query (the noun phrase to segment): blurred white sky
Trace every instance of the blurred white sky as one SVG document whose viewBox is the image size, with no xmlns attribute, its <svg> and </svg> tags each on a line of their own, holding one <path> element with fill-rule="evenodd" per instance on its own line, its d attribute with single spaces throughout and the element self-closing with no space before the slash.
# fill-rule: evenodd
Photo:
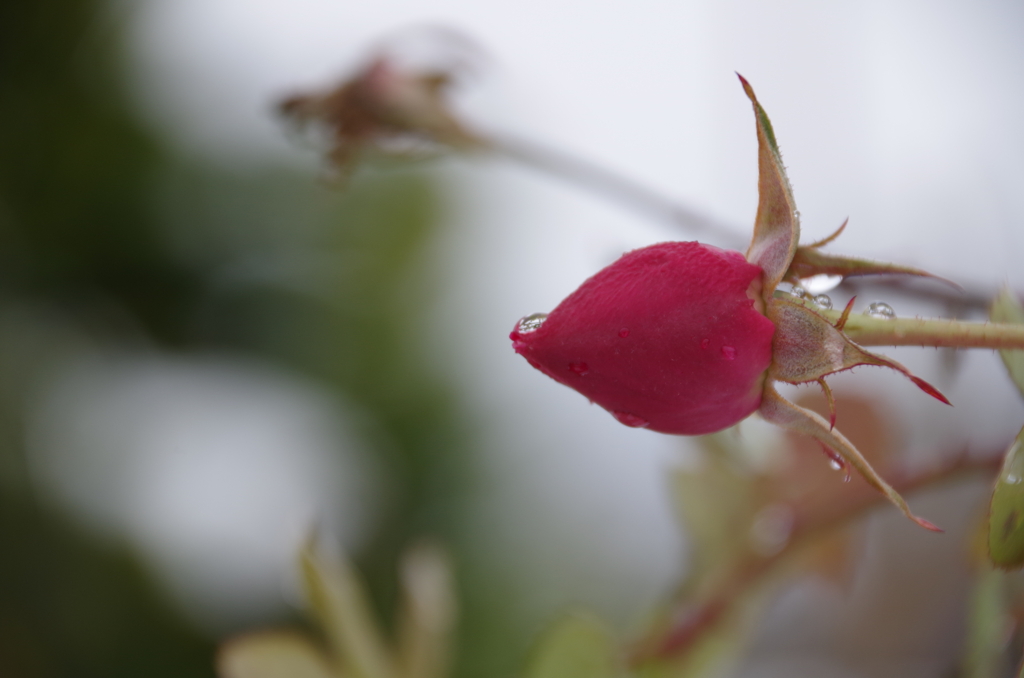
<svg viewBox="0 0 1024 678">
<path fill-rule="evenodd" d="M 1010 1 L 871 0 L 859 3 L 624 0 L 417 1 L 241 0 L 149 0 L 136 5 L 133 44 L 140 63 L 133 75 L 144 111 L 189 151 L 225 163 L 310 162 L 288 146 L 270 110 L 280 95 L 329 83 L 347 72 L 380 36 L 419 23 L 450 25 L 479 42 L 492 59 L 460 103 L 469 118 L 487 127 L 537 138 L 605 164 L 746 230 L 757 204 L 754 120 L 733 71 L 748 77 L 773 120 L 800 207 L 807 241 L 824 236 L 849 215 L 850 227 L 833 250 L 920 266 L 950 278 L 995 287 L 1007 279 L 1024 288 L 1019 259 L 1024 240 L 1024 131 L 1018 121 L 1024 98 L 1024 4 Z M 623 250 L 679 235 L 561 183 L 519 169 L 476 160 L 446 162 L 442 174 L 464 190 L 454 223 L 435 255 L 449 282 L 429 349 L 459 377 L 468 406 L 489 425 L 481 452 L 496 485 L 480 525 L 497 535 L 495 548 L 569 598 L 587 599 L 608 610 L 634 611 L 672 581 L 681 561 L 681 546 L 668 511 L 662 472 L 680 441 L 622 427 L 597 408 L 531 370 L 510 350 L 507 334 L 522 315 L 549 309 L 587 277 Z M 973 354 L 961 376 L 943 381 L 933 356 L 901 351 L 891 353 L 946 390 L 958 406 L 953 415 L 896 377 L 871 369 L 839 383 L 872 384 L 892 392 L 893 409 L 928 435 L 913 442 L 924 455 L 933 441 L 972 439 L 977 446 L 996 444 L 1019 426 L 1022 410 L 990 353 Z"/>
</svg>

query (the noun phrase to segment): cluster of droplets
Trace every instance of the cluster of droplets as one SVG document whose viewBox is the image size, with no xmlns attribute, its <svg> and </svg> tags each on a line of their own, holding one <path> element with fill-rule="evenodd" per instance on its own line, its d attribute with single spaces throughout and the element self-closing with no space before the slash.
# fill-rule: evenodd
<svg viewBox="0 0 1024 678">
<path fill-rule="evenodd" d="M 882 302 L 872 302 L 864 312 L 864 315 L 873 318 L 886 320 L 895 319 L 896 315 L 894 310 L 889 304 Z"/>
<path fill-rule="evenodd" d="M 801 299 L 808 300 L 824 310 L 830 310 L 833 306 L 831 298 L 827 295 L 822 293 L 814 295 L 810 293 L 803 287 L 796 285 L 791 289 L 791 294 Z"/>
<path fill-rule="evenodd" d="M 519 321 L 518 330 L 521 333 L 526 333 L 536 331 L 543 323 L 547 317 L 547 313 L 536 313 L 523 318 Z"/>
<path fill-rule="evenodd" d="M 818 307 L 825 310 L 831 310 L 833 307 L 833 303 L 830 297 L 823 293 L 813 294 L 803 287 L 799 285 L 794 285 L 790 292 L 794 296 L 800 299 L 812 302 Z M 896 314 L 893 308 L 888 304 L 884 302 L 877 301 L 870 304 L 864 311 L 864 315 L 873 318 L 887 320 L 896 318 Z"/>
</svg>

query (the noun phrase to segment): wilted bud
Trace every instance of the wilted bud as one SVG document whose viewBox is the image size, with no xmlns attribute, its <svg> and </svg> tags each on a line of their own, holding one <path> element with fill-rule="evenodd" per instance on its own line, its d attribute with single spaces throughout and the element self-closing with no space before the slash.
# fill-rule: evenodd
<svg viewBox="0 0 1024 678">
<path fill-rule="evenodd" d="M 623 424 L 673 434 L 696 435 L 714 432 L 735 424 L 759 408 L 766 374 L 772 359 L 773 324 L 763 313 L 760 268 L 747 262 L 742 254 L 695 242 L 666 242 L 629 252 L 585 282 L 544 319 L 532 316 L 521 321 L 511 335 L 514 349 L 545 374 L 578 391 L 613 414 Z"/>
<path fill-rule="evenodd" d="M 325 129 L 331 141 L 330 161 L 340 170 L 347 170 L 356 159 L 356 153 L 367 147 L 381 149 L 395 142 L 409 141 L 428 142 L 457 147 L 468 147 L 476 144 L 474 137 L 459 123 L 449 110 L 445 97 L 453 79 L 452 74 L 442 69 L 418 71 L 400 68 L 387 56 L 377 56 L 351 78 L 330 91 L 289 97 L 279 104 L 282 114 L 303 126 L 315 123 Z"/>
</svg>

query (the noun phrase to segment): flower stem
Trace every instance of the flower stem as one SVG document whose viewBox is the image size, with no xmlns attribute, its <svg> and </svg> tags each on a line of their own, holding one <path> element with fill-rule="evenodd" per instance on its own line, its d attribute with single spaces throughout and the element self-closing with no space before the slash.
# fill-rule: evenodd
<svg viewBox="0 0 1024 678">
<path fill-rule="evenodd" d="M 861 346 L 912 346 L 1001 349 L 1024 349 L 1024 325 L 1012 324 L 967 322 L 947 319 L 932 319 L 910 318 L 881 319 L 860 315 L 850 315 L 843 330 L 850 339 Z M 834 323 L 839 320 L 841 312 L 831 310 L 818 310 L 819 313 Z"/>
<path fill-rule="evenodd" d="M 635 667 L 683 655 L 694 647 L 710 630 L 747 600 L 752 589 L 764 583 L 781 564 L 821 538 L 846 525 L 885 499 L 884 495 L 873 491 L 838 495 L 826 505 L 807 507 L 796 513 L 792 536 L 785 547 L 774 555 L 762 557 L 751 554 L 740 560 L 713 593 L 698 601 L 684 599 L 677 602 L 667 615 L 671 620 L 667 626 L 656 626 L 653 634 L 637 643 L 631 653 L 630 662 Z M 894 478 L 892 483 L 898 492 L 908 494 L 916 490 L 935 486 L 976 472 L 995 473 L 1002 462 L 1002 454 L 969 455 L 963 452 L 931 468 Z"/>
<path fill-rule="evenodd" d="M 745 249 L 747 242 L 733 227 L 679 203 L 624 176 L 586 160 L 536 142 L 504 135 L 484 134 L 477 131 L 473 134 L 478 147 L 576 184 L 664 222 L 683 228 L 691 234 L 714 238 L 719 246 Z"/>
</svg>

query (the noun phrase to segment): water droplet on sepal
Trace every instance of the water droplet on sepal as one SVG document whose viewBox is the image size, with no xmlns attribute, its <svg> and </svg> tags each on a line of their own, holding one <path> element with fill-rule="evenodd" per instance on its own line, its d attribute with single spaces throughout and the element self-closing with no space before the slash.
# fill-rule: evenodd
<svg viewBox="0 0 1024 678">
<path fill-rule="evenodd" d="M 831 449 L 823 445 L 822 444 L 822 449 L 829 460 L 829 464 L 832 469 L 838 471 L 843 471 L 844 475 L 843 481 L 848 483 L 851 479 L 851 471 L 849 463 L 840 455 Z"/>
<path fill-rule="evenodd" d="M 796 297 L 802 299 L 808 298 L 807 291 L 802 287 L 794 285 L 791 290 L 791 294 Z"/>
</svg>

